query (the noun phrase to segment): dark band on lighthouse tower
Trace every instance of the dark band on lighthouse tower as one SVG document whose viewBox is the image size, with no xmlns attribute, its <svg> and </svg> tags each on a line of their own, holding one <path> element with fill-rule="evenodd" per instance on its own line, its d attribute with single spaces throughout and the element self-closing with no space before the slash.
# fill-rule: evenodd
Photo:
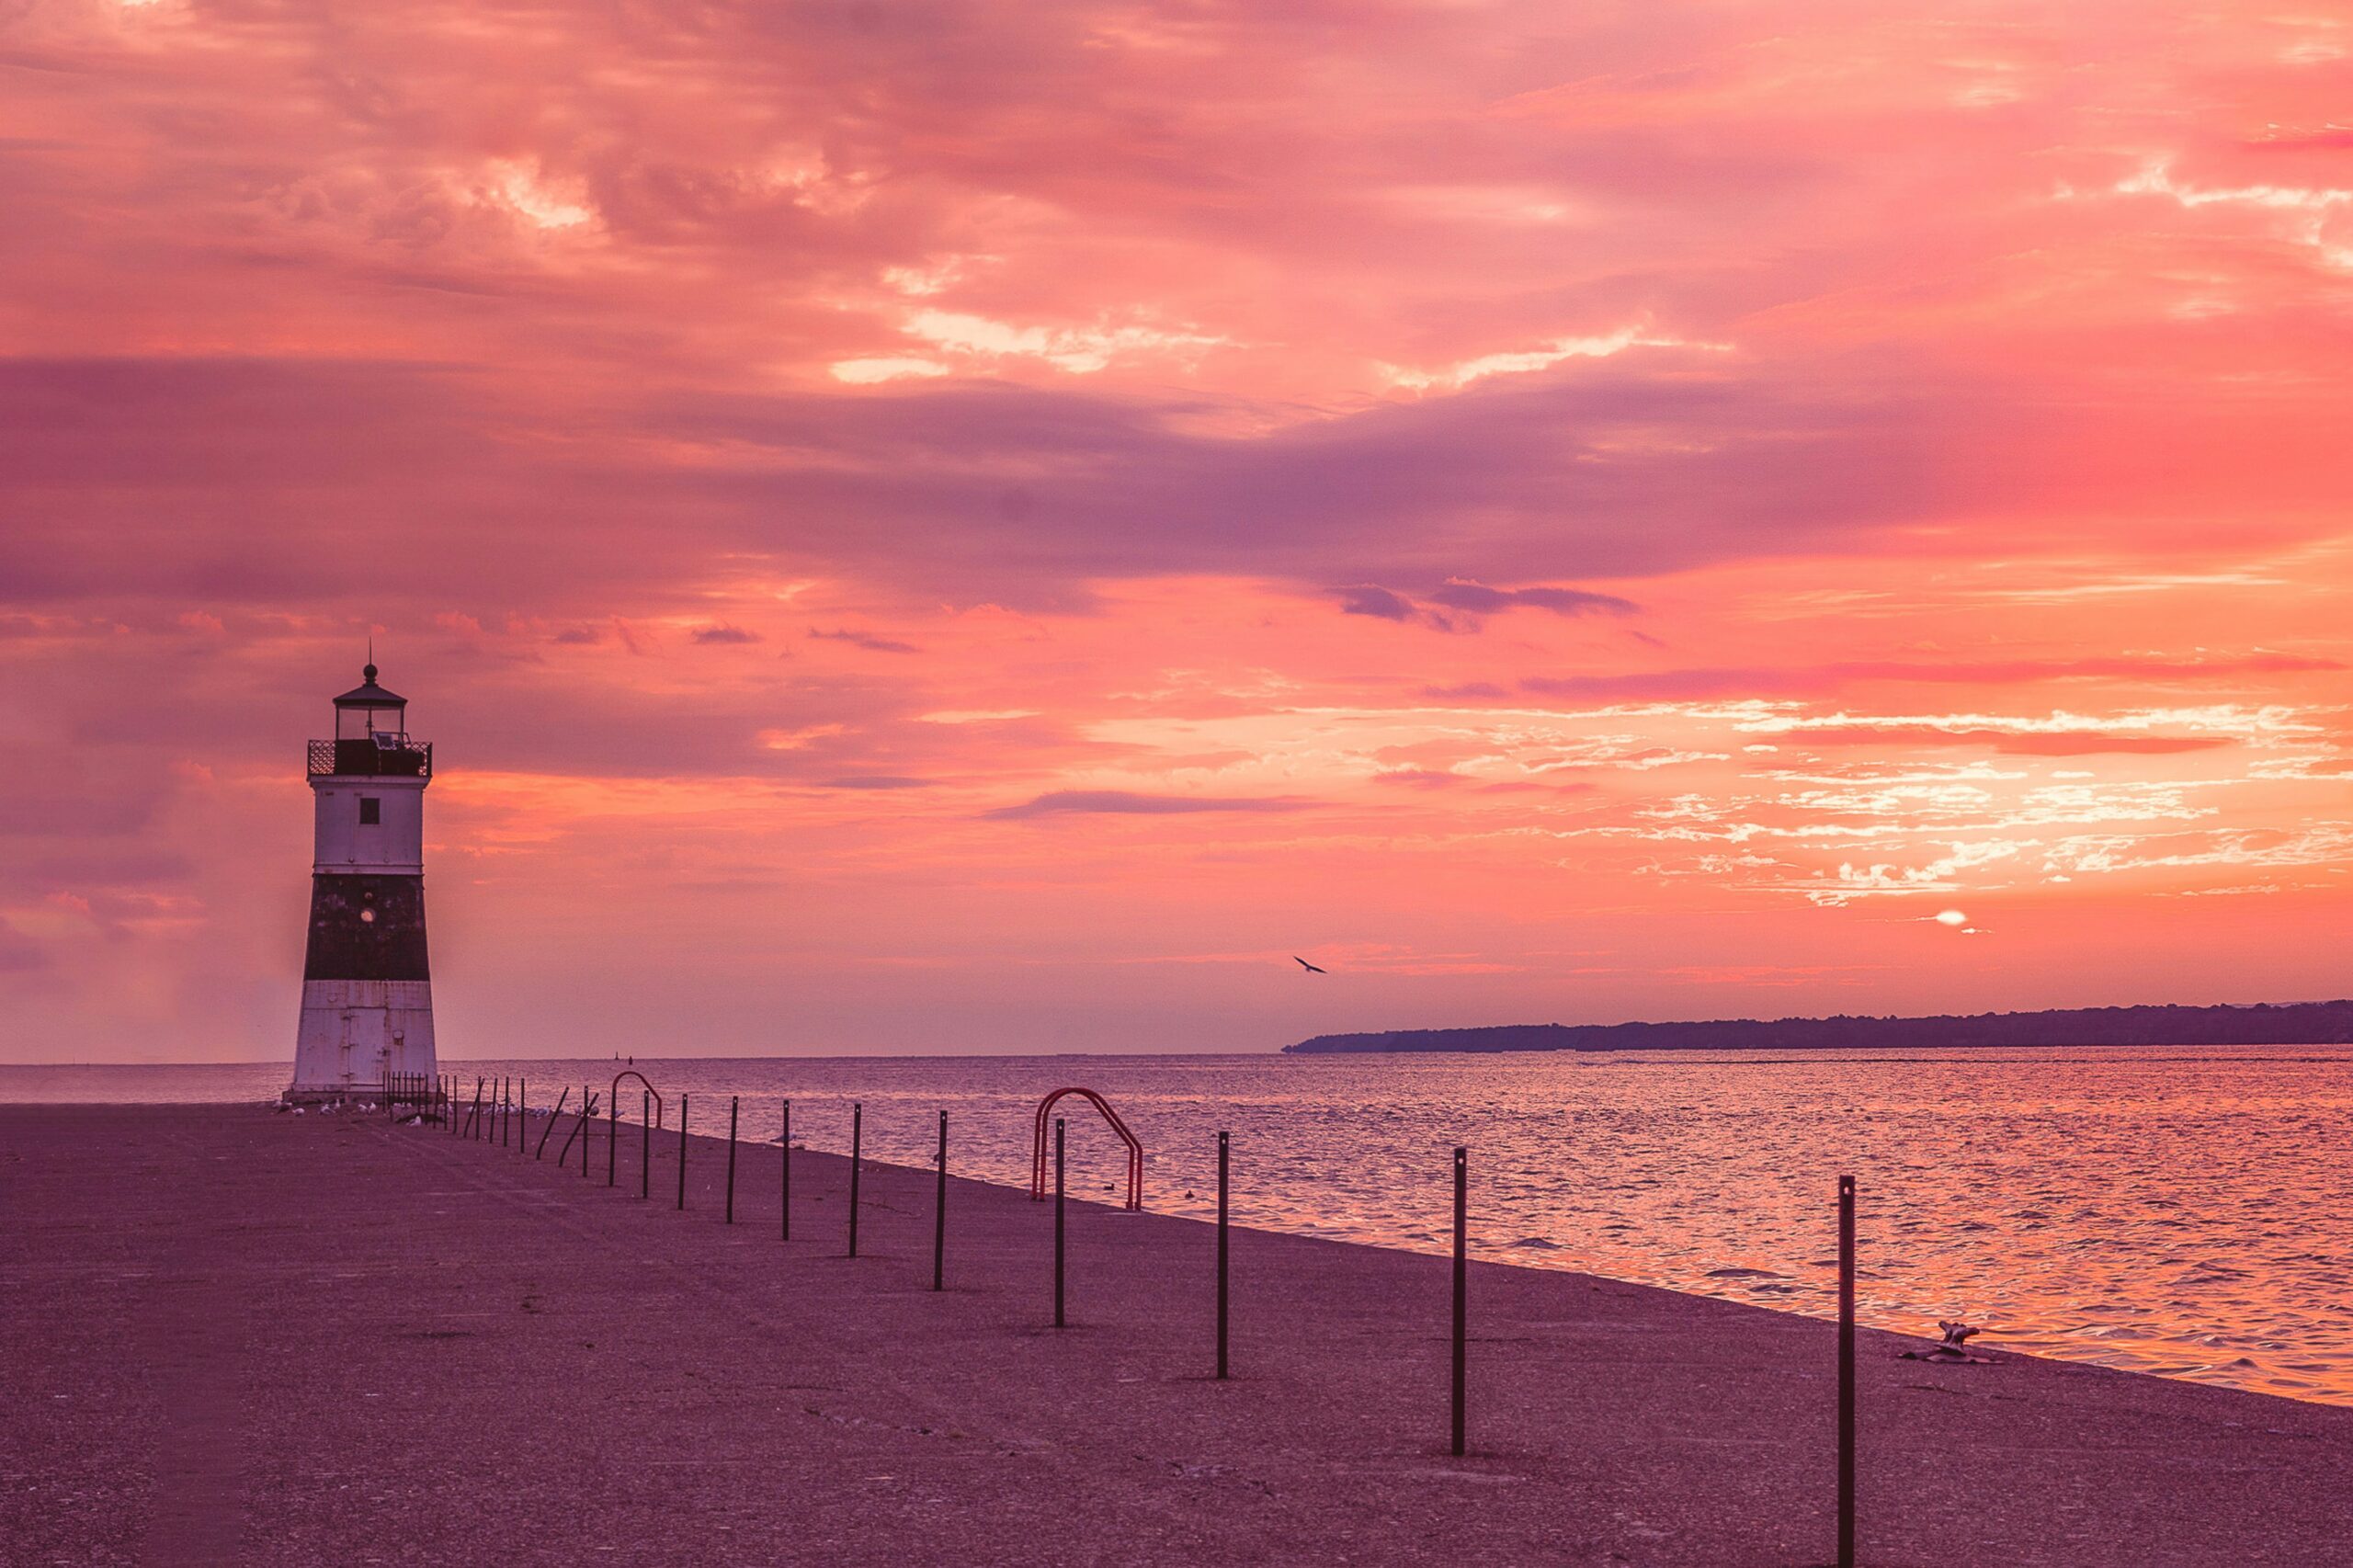
<svg viewBox="0 0 2353 1568">
<path fill-rule="evenodd" d="M 389 1074 L 433 1075 L 436 1064 L 423 892 L 422 800 L 432 773 L 432 746 L 410 738 L 405 727 L 406 699 L 379 686 L 374 664 L 365 665 L 363 685 L 335 698 L 335 738 L 309 742 L 307 773 L 314 799 L 314 852 L 311 909 L 294 1077 L 286 1097 L 307 1102 L 367 1096 Z"/>
</svg>

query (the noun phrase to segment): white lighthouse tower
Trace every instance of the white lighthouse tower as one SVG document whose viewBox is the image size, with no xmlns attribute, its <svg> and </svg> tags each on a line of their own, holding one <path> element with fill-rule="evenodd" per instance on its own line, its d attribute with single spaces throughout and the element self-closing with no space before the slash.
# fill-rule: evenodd
<svg viewBox="0 0 2353 1568">
<path fill-rule="evenodd" d="M 377 685 L 377 666 L 369 663 L 361 686 L 335 698 L 335 738 L 309 742 L 307 770 L 315 812 L 312 901 L 294 1074 L 287 1099 L 317 1102 L 369 1093 L 389 1074 L 434 1074 L 436 1062 L 423 893 L 422 800 L 432 771 L 431 745 L 413 740 L 405 731 L 405 699 Z"/>
</svg>

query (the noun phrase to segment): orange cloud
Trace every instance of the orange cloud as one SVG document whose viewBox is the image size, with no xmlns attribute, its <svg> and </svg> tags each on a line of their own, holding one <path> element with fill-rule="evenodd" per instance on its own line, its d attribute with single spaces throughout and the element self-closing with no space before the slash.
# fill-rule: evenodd
<svg viewBox="0 0 2353 1568">
<path fill-rule="evenodd" d="M 1249 956 L 1349 955 L 1365 1024 L 1665 1016 L 1690 983 L 1788 1012 L 1809 985 L 1875 1012 L 2314 994 L 2337 988 L 2353 709 L 2344 460 L 2353 224 L 2330 18 L 2004 3 L 1933 19 L 1792 0 L 1665 19 L 1501 0 L 1462 7 L 1195 8 L 1181 23 L 1061 0 L 1010 10 L 937 0 L 879 33 L 855 13 L 622 9 L 516 14 L 435 1 L 354 14 L 37 4 L 16 21 L 0 142 L 0 991 L 18 1052 L 266 1054 L 290 1028 L 308 818 L 295 758 L 370 638 L 441 763 L 429 807 L 441 993 L 452 1051 L 645 1049 L 691 1009 L 701 1050 L 1029 1047 L 1043 1017 L 1078 1045 L 1256 1048 L 1330 1028 L 1332 1000 Z M 1975 940 L 1879 912 L 1966 906 Z"/>
</svg>

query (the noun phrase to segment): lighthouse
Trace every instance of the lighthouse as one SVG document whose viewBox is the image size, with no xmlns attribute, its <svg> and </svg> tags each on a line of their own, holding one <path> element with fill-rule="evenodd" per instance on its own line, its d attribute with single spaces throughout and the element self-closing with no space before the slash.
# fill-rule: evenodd
<svg viewBox="0 0 2353 1568">
<path fill-rule="evenodd" d="M 369 663 L 361 685 L 334 699 L 335 735 L 308 744 L 307 774 L 314 802 L 314 846 L 309 926 L 294 1074 L 286 1099 L 313 1102 L 370 1095 L 389 1074 L 434 1074 L 436 1063 L 423 891 L 422 804 L 432 772 L 432 748 L 407 734 L 404 699 L 379 686 L 377 666 Z"/>
</svg>

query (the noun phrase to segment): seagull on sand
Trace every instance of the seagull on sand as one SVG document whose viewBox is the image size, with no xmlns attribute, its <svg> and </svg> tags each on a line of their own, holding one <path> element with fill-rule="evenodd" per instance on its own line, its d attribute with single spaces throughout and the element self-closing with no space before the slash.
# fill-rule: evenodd
<svg viewBox="0 0 2353 1568">
<path fill-rule="evenodd" d="M 1306 972 L 1320 974 L 1326 973 L 1325 970 L 1294 955 L 1294 961 L 1300 964 Z"/>
<path fill-rule="evenodd" d="M 1970 1354 L 1967 1341 L 1983 1332 L 1982 1328 L 1960 1321 L 1940 1321 L 1938 1325 L 1942 1333 L 1942 1339 L 1926 1350 L 1908 1349 L 1901 1353 L 1901 1358 L 1944 1363 L 1956 1361 L 1968 1364 L 1988 1364 L 1985 1358 Z"/>
</svg>

